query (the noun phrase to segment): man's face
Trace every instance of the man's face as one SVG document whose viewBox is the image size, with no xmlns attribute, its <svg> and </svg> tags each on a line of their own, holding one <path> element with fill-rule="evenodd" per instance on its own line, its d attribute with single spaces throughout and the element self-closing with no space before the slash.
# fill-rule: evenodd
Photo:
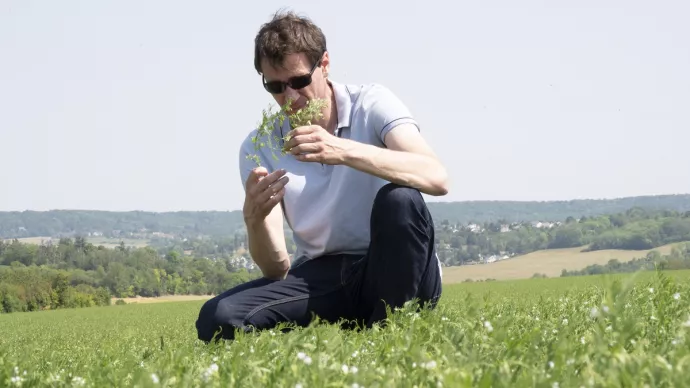
<svg viewBox="0 0 690 388">
<path fill-rule="evenodd" d="M 311 76 L 311 84 L 299 89 L 294 89 L 288 85 L 282 93 L 271 93 L 278 104 L 282 106 L 286 103 L 288 99 L 292 100 L 290 111 L 294 111 L 304 107 L 308 100 L 326 98 L 328 95 L 328 86 L 324 71 L 328 71 L 329 62 L 328 53 L 325 53 L 320 64 L 315 68 Z M 305 54 L 301 53 L 287 56 L 282 66 L 274 67 L 269 64 L 267 60 L 262 60 L 262 69 L 264 77 L 264 82 L 278 81 L 287 82 L 294 77 L 307 76 L 311 71 L 314 65 L 309 62 Z"/>
</svg>

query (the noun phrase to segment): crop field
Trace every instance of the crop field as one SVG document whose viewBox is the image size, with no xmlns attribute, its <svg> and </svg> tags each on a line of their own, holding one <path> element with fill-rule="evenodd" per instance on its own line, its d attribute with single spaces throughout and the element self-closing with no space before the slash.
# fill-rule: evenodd
<svg viewBox="0 0 690 388">
<path fill-rule="evenodd" d="M 145 247 L 149 245 L 150 241 L 146 239 L 135 239 L 123 238 L 123 239 L 103 237 L 87 237 L 86 241 L 97 246 L 102 245 L 107 248 L 115 248 L 119 246 L 122 241 L 125 245 L 137 248 Z M 34 237 L 18 238 L 17 240 L 22 243 L 39 245 L 51 242 L 56 245 L 59 241 L 59 238 L 45 236 L 41 237 Z M 11 242 L 11 239 L 6 239 L 7 242 Z"/>
<path fill-rule="evenodd" d="M 442 301 L 436 309 L 417 311 L 408 306 L 393 313 L 385 326 L 361 331 L 340 330 L 336 325 L 318 324 L 285 332 L 276 330 L 241 335 L 234 341 L 208 345 L 196 340 L 194 322 L 202 301 L 167 302 L 0 315 L 0 386 L 152 386 L 343 387 L 576 387 L 625 386 L 674 387 L 687 386 L 690 366 L 690 271 L 671 272 L 504 281 L 445 285 Z"/>
<path fill-rule="evenodd" d="M 558 277 L 563 269 L 570 270 L 580 270 L 593 264 L 605 265 L 612 259 L 616 259 L 621 262 L 626 262 L 638 258 L 642 258 L 652 251 L 656 251 L 662 255 L 670 254 L 675 247 L 685 243 L 674 243 L 647 250 L 602 250 L 583 252 L 584 247 L 557 249 L 540 250 L 509 259 L 487 264 L 455 266 L 444 268 L 444 282 L 452 283 L 461 282 L 469 279 L 476 280 L 491 279 L 502 280 L 531 278 L 536 272 L 550 277 Z"/>
</svg>

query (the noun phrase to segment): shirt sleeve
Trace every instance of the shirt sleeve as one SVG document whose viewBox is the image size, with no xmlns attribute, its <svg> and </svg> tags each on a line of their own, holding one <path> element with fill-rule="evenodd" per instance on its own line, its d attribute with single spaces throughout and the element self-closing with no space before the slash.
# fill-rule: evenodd
<svg viewBox="0 0 690 388">
<path fill-rule="evenodd" d="M 418 123 L 406 105 L 389 89 L 381 85 L 377 85 L 372 88 L 368 97 L 370 108 L 369 106 L 368 120 L 371 129 L 382 144 L 386 144 L 384 140 L 387 133 L 399 125 L 407 123 L 413 124 L 419 129 Z"/>
<path fill-rule="evenodd" d="M 255 144 L 253 139 L 257 131 L 253 131 L 242 143 L 239 152 L 239 171 L 242 187 L 246 190 L 246 182 L 252 170 L 258 166 L 254 158 L 258 158 L 258 159 L 263 167 L 269 168 L 261 150 L 255 149 Z"/>
</svg>

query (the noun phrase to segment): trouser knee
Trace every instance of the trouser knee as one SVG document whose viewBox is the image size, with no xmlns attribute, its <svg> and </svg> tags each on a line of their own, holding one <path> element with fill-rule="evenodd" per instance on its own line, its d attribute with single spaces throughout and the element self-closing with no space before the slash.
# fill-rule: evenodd
<svg viewBox="0 0 690 388">
<path fill-rule="evenodd" d="M 427 206 L 419 190 L 411 187 L 392 183 L 388 183 L 379 190 L 374 200 L 372 211 L 372 219 L 375 224 L 382 222 L 386 224 L 388 228 L 394 228 L 396 225 L 402 228 L 408 228 L 412 225 L 420 225 L 422 228 L 430 226 L 428 224 L 431 219 Z"/>
<path fill-rule="evenodd" d="M 234 339 L 235 330 L 242 326 L 241 321 L 235 315 L 232 310 L 223 304 L 219 304 L 217 299 L 211 299 L 204 304 L 200 310 L 196 323 L 197 335 L 199 339 L 207 343 L 213 340 L 226 339 Z"/>
</svg>

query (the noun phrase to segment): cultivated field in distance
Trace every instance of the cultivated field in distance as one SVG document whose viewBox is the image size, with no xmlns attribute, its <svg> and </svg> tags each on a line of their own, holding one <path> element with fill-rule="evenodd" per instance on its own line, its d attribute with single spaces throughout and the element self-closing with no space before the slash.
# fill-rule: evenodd
<svg viewBox="0 0 690 388">
<path fill-rule="evenodd" d="M 85 239 L 87 242 L 97 246 L 101 245 L 107 248 L 114 248 L 119 246 L 120 242 L 124 242 L 125 246 L 132 246 L 136 248 L 141 248 L 149 245 L 149 240 L 143 239 L 137 239 L 98 237 L 86 237 Z M 43 236 L 34 237 L 18 238 L 17 240 L 22 243 L 29 244 L 34 244 L 38 245 L 47 243 L 51 241 L 55 244 L 59 243 L 59 238 Z M 11 242 L 13 239 L 6 239 L 7 242 Z"/>
<path fill-rule="evenodd" d="M 605 265 L 610 259 L 616 259 L 622 263 L 633 259 L 645 257 L 649 251 L 657 250 L 661 255 L 669 254 L 674 246 L 680 244 L 670 244 L 648 250 L 602 250 L 587 252 L 582 252 L 584 247 L 542 250 L 509 259 L 487 264 L 456 266 L 443 268 L 443 283 L 455 283 L 462 282 L 468 279 L 477 280 L 494 279 L 499 280 L 531 278 L 536 272 L 550 277 L 559 277 L 563 269 L 569 270 L 579 270 L 594 264 Z"/>
</svg>

